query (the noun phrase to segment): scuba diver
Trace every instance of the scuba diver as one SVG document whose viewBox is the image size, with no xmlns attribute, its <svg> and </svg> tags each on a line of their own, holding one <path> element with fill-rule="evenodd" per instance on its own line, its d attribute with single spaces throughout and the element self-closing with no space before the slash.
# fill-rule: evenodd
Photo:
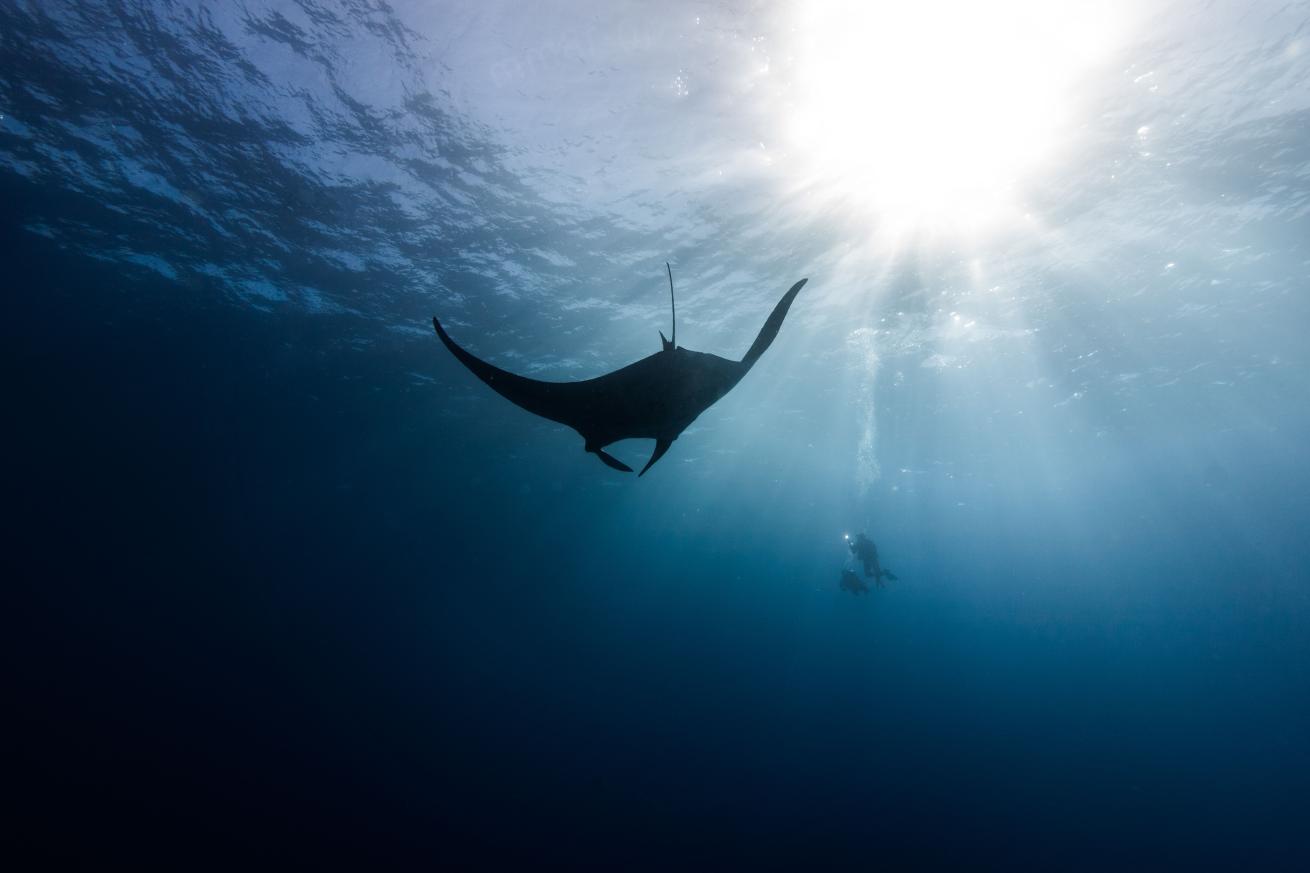
<svg viewBox="0 0 1310 873">
<path fill-rule="evenodd" d="M 898 577 L 881 567 L 876 546 L 864 533 L 859 533 L 855 540 L 849 542 L 849 548 L 853 556 L 862 563 L 866 577 L 873 578 L 878 587 L 883 587 L 883 578 L 896 581 Z M 848 534 L 845 539 L 850 539 Z"/>
<path fill-rule="evenodd" d="M 849 570 L 843 569 L 840 582 L 840 586 L 841 590 L 849 591 L 855 594 L 867 594 L 870 590 L 869 586 L 855 573 Z"/>
</svg>

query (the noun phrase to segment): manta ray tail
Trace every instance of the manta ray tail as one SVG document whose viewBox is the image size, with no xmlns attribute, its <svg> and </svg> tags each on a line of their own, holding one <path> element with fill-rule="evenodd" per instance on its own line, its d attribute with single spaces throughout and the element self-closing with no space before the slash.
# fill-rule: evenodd
<svg viewBox="0 0 1310 873">
<path fill-rule="evenodd" d="M 769 347 L 776 337 L 794 299 L 808 280 L 802 279 L 791 287 L 775 307 L 772 313 L 760 331 L 756 339 L 744 357 L 741 362 L 748 369 L 758 360 Z"/>
<path fill-rule="evenodd" d="M 657 440 L 655 449 L 647 463 L 638 475 L 639 477 L 643 475 L 665 454 L 672 444 L 672 440 L 666 439 Z"/>
<path fill-rule="evenodd" d="M 671 272 L 671 266 L 666 261 L 666 268 L 668 273 L 670 292 L 672 320 L 671 325 L 672 339 L 665 340 L 661 331 L 661 336 L 664 350 L 672 350 L 676 348 L 676 302 L 674 298 L 674 291 L 673 280 Z"/>
</svg>

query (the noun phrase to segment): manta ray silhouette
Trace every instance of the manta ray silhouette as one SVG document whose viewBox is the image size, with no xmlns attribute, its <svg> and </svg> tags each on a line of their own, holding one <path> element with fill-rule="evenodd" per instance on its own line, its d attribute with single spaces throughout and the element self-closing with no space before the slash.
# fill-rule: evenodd
<svg viewBox="0 0 1310 873">
<path fill-rule="evenodd" d="M 434 316 L 433 323 L 438 337 L 460 362 L 496 392 L 531 413 L 570 426 L 584 438 L 586 451 L 597 455 L 607 466 L 629 473 L 632 469 L 603 450 L 612 443 L 627 438 L 654 438 L 656 447 L 639 476 L 649 470 L 668 450 L 674 440 L 706 409 L 732 389 L 769 347 L 777 335 L 791 304 L 808 279 L 802 279 L 790 288 L 775 307 L 745 356 L 739 362 L 676 346 L 676 307 L 674 311 L 673 340 L 665 339 L 661 331 L 662 350 L 618 370 L 586 381 L 546 382 L 520 376 L 483 361 L 455 343 Z M 671 303 L 673 299 L 671 268 L 669 272 Z"/>
</svg>

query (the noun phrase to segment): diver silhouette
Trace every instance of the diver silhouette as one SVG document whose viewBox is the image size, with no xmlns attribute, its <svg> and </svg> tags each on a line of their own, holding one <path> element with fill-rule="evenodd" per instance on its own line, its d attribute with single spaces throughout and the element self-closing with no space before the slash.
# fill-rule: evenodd
<svg viewBox="0 0 1310 873">
<path fill-rule="evenodd" d="M 849 542 L 849 548 L 853 556 L 863 564 L 865 576 L 873 579 L 878 587 L 884 587 L 883 578 L 896 581 L 898 577 L 881 566 L 876 545 L 862 531 L 855 539 Z"/>
<path fill-rule="evenodd" d="M 870 590 L 869 586 L 855 573 L 850 570 L 843 569 L 841 572 L 840 586 L 841 590 L 849 591 L 855 594 L 867 594 Z"/>
</svg>

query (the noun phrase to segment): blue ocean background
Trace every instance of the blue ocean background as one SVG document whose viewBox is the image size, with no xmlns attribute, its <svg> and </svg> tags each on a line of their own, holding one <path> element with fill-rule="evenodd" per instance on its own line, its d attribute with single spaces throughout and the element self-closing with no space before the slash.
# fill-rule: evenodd
<svg viewBox="0 0 1310 873">
<path fill-rule="evenodd" d="M 796 47 L 790 5 L 256 0 L 239 3 L 0 0 L 0 158 L 9 392 L 6 438 L 11 844 L 59 863 L 155 858 L 183 868 L 220 861 L 394 865 L 871 869 L 1306 869 L 1310 759 L 1310 4 L 1162 2 L 1135 7 L 1133 26 L 1076 80 L 1058 155 L 1017 187 L 1025 221 L 986 233 L 902 227 L 812 175 L 777 133 Z M 574 432 L 517 409 L 476 381 L 432 336 L 432 315 L 482 358 L 538 379 L 588 379 L 655 352 L 669 321 L 665 261 L 677 281 L 679 344 L 738 359 L 788 286 L 809 277 L 769 353 L 641 479 L 602 467 Z M 897 581 L 860 598 L 838 589 L 846 533 L 871 535 Z M 629 465 L 645 464 L 648 441 L 612 448 Z"/>
</svg>

